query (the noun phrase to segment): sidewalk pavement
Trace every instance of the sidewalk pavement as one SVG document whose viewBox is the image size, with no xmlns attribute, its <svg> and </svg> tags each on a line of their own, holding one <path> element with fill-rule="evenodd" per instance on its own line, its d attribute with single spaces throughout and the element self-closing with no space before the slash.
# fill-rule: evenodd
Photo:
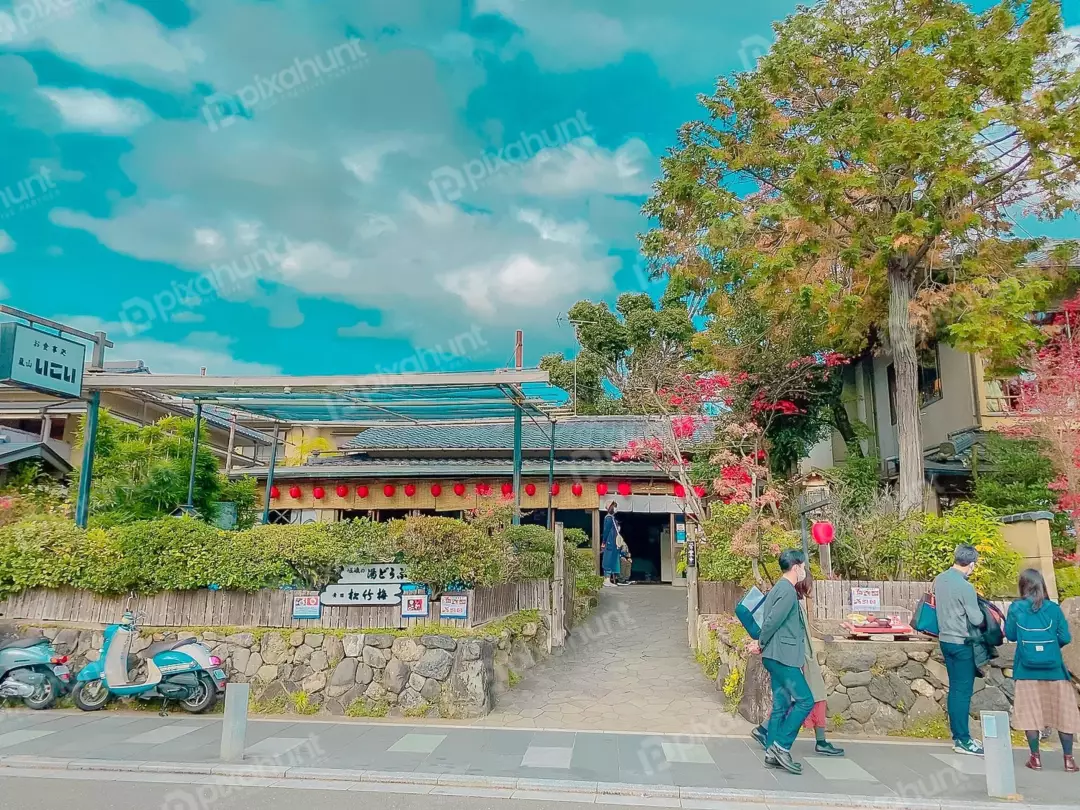
<svg viewBox="0 0 1080 810">
<path fill-rule="evenodd" d="M 0 775 L 12 776 L 28 768 L 184 773 L 425 785 L 450 784 L 577 794 L 580 800 L 613 793 L 654 799 L 666 806 L 690 799 L 760 804 L 781 801 L 793 804 L 933 808 L 987 804 L 984 760 L 955 754 L 946 745 L 890 741 L 848 741 L 846 758 L 824 758 L 813 755 L 811 742 L 800 740 L 793 753 L 805 764 L 801 777 L 764 767 L 762 750 L 751 740 L 738 737 L 529 730 L 467 726 L 301 719 L 251 719 L 244 765 L 222 766 L 218 759 L 222 721 L 220 716 L 198 717 L 175 715 L 165 718 L 145 712 L 80 712 L 10 710 L 0 712 Z M 1015 751 L 1018 789 L 1025 804 L 1044 807 L 1070 801 L 1080 786 L 1080 775 L 1063 773 L 1057 751 L 1045 753 L 1046 771 L 1036 774 L 1023 768 L 1024 752 Z"/>
</svg>

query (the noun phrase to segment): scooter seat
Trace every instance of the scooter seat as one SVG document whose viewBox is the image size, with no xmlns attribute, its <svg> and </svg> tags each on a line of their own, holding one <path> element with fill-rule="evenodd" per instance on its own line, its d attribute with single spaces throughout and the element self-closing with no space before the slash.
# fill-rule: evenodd
<svg viewBox="0 0 1080 810">
<path fill-rule="evenodd" d="M 139 657 L 145 659 L 151 659 L 157 655 L 164 652 L 173 650 L 185 645 L 198 642 L 196 637 L 187 637 L 178 639 L 158 642 L 152 644 L 144 650 L 138 653 Z"/>
<path fill-rule="evenodd" d="M 0 642 L 0 650 L 7 649 L 24 649 L 31 648 L 48 641 L 43 635 L 38 637 L 21 638 Z"/>
</svg>

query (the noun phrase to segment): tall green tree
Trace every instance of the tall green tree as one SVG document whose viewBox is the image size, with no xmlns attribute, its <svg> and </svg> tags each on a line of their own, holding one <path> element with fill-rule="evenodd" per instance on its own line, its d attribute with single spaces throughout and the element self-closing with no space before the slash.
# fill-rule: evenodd
<svg viewBox="0 0 1080 810">
<path fill-rule="evenodd" d="M 116 524 L 168 515 L 187 501 L 195 422 L 193 418 L 167 417 L 151 425 L 139 426 L 128 423 L 103 410 L 100 415 L 96 444 L 90 507 L 92 518 L 99 524 Z M 225 499 L 237 502 L 240 527 L 252 525 L 256 495 L 253 478 L 230 482 L 220 473 L 217 460 L 208 446 L 201 443 L 196 459 L 194 505 L 204 519 L 214 519 L 217 510 L 216 503 Z M 73 497 L 78 490 L 77 479 L 70 488 Z M 82 442 L 81 430 L 78 442 Z"/>
<path fill-rule="evenodd" d="M 1016 351 L 1038 337 L 1023 315 L 1041 305 L 1055 283 L 1052 269 L 1023 263 L 1033 244 L 1013 241 L 1013 216 L 1022 209 L 1051 219 L 1078 205 L 1072 190 L 1080 176 L 1080 80 L 1063 31 L 1060 3 L 1053 0 L 1006 0 L 979 14 L 958 0 L 823 0 L 775 25 L 776 41 L 754 70 L 719 80 L 714 94 L 700 99 L 710 118 L 683 126 L 679 147 L 663 160 L 664 173 L 644 211 L 658 226 L 642 240 L 655 271 L 699 281 L 708 278 L 715 289 L 744 284 L 777 311 L 799 306 L 828 313 L 822 343 L 853 356 L 885 344 L 894 357 L 900 458 L 899 497 L 904 509 L 921 506 L 924 483 L 918 395 L 918 346 L 939 336 L 964 348 Z"/>
<path fill-rule="evenodd" d="M 540 365 L 552 374 L 552 381 L 576 395 L 578 413 L 656 413 L 660 404 L 657 393 L 674 387 L 688 369 L 695 330 L 690 309 L 678 285 L 671 285 L 658 303 L 646 293 L 624 293 L 618 297 L 614 311 L 604 302 L 579 301 L 570 308 L 567 316 L 575 329 L 579 350 L 574 360 L 557 354 L 543 357 Z"/>
</svg>

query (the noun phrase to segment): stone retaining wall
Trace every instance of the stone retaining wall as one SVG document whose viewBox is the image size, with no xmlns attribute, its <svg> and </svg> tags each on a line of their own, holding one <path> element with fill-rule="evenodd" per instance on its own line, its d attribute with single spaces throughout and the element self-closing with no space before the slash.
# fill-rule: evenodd
<svg viewBox="0 0 1080 810">
<path fill-rule="evenodd" d="M 908 728 L 945 712 L 948 679 L 938 643 L 932 641 L 884 642 L 835 640 L 819 642 L 818 660 L 821 664 L 828 694 L 827 713 L 830 728 L 849 733 L 882 735 Z M 766 720 L 771 709 L 771 695 L 768 676 L 761 664 L 760 656 L 745 656 L 741 628 L 733 630 L 723 617 L 700 617 L 698 629 L 699 643 L 714 644 L 719 658 L 718 689 L 722 689 L 733 669 L 743 671 L 743 689 L 737 710 L 747 721 L 758 723 Z M 985 677 L 977 680 L 972 705 L 973 716 L 982 711 L 1009 711 L 1014 694 L 1014 683 L 1011 677 L 1016 645 L 1008 644 L 998 649 L 999 655 L 985 670 Z"/>
<path fill-rule="evenodd" d="M 509 688 L 511 670 L 519 675 L 547 654 L 547 628 L 541 623 L 528 623 L 518 635 L 503 629 L 498 635 L 457 637 L 437 634 L 400 636 L 381 632 L 338 634 L 302 631 L 240 631 L 226 635 L 211 631 L 144 634 L 133 643 L 133 653 L 147 648 L 152 642 L 194 635 L 223 661 L 231 682 L 251 682 L 253 698 L 264 707 L 286 707 L 310 713 L 345 715 L 353 706 L 353 713 L 383 713 L 468 718 L 486 715 L 495 705 L 496 695 Z M 98 658 L 103 641 L 102 631 L 51 626 L 35 628 L 53 641 L 58 653 L 71 656 L 73 671 Z M 300 692 L 307 696 L 303 702 L 295 699 Z"/>
</svg>

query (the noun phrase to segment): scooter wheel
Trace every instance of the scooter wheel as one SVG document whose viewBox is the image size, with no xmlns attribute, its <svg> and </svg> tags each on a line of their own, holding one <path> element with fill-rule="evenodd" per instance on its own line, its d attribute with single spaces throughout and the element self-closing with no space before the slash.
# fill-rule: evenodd
<svg viewBox="0 0 1080 810">
<path fill-rule="evenodd" d="M 45 673 L 44 680 L 32 696 L 23 699 L 24 704 L 29 708 L 35 710 L 43 710 L 51 708 L 56 702 L 62 693 L 63 689 L 61 682 L 51 673 Z"/>
<path fill-rule="evenodd" d="M 73 700 L 77 708 L 84 711 L 96 711 L 102 709 L 109 700 L 110 694 L 108 687 L 101 680 L 77 682 L 72 693 Z"/>
<path fill-rule="evenodd" d="M 198 677 L 199 683 L 194 694 L 188 699 L 179 702 L 184 711 L 195 714 L 207 712 L 216 704 L 218 696 L 216 686 L 211 678 L 206 673 L 201 673 Z"/>
</svg>

